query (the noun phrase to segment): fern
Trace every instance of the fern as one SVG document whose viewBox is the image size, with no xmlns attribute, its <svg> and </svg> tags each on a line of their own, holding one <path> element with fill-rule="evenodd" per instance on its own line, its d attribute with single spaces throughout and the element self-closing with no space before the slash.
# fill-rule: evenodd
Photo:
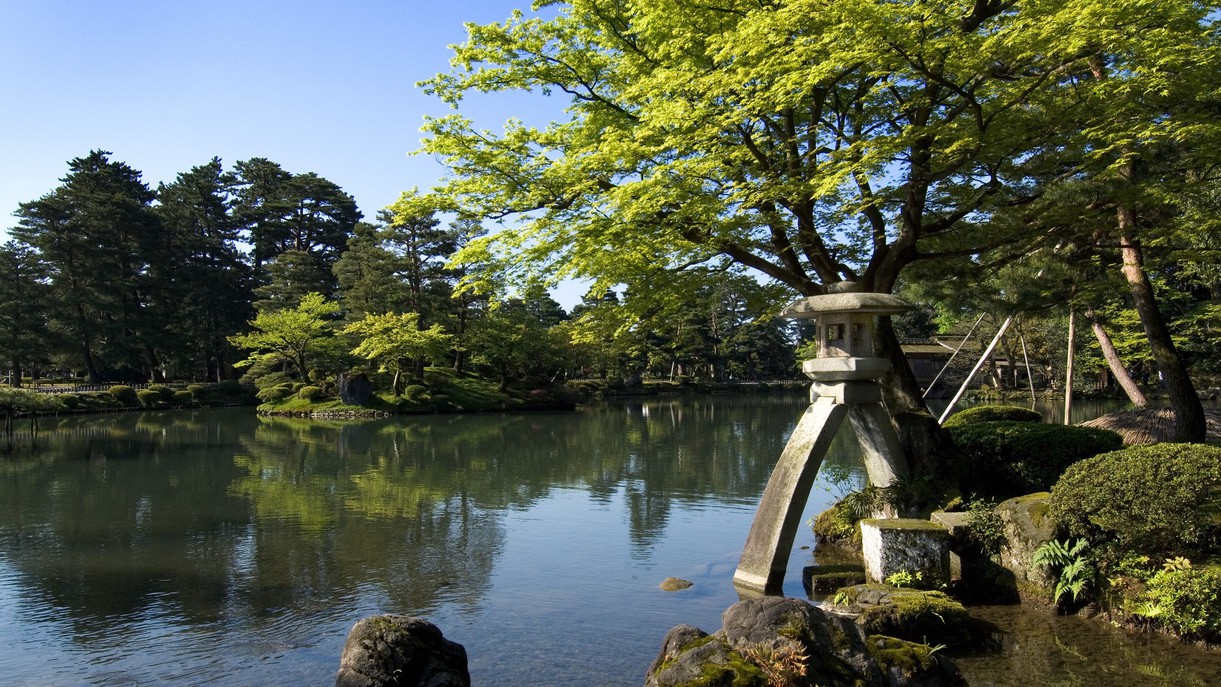
<svg viewBox="0 0 1221 687">
<path fill-rule="evenodd" d="M 1065 593 L 1071 593 L 1073 602 L 1077 603 L 1088 585 L 1093 578 L 1095 573 L 1092 563 L 1086 553 L 1088 542 L 1084 539 L 1064 541 L 1053 540 L 1046 542 L 1034 551 L 1033 564 L 1050 568 L 1057 572 L 1058 578 L 1055 588 L 1053 601 L 1058 604 Z"/>
</svg>

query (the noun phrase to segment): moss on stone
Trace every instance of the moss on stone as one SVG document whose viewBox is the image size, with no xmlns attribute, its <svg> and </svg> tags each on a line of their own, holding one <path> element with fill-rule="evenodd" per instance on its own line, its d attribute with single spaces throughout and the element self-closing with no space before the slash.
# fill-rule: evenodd
<svg viewBox="0 0 1221 687">
<path fill-rule="evenodd" d="M 730 649 L 727 653 L 728 662 L 724 664 L 705 664 L 699 677 L 675 687 L 768 687 L 768 682 L 762 670 L 737 651 Z"/>
<path fill-rule="evenodd" d="M 1025 510 L 1033 525 L 1038 528 L 1042 528 L 1049 512 L 1049 504 L 1050 492 L 1043 491 L 1017 497 L 1011 500 L 1020 505 L 1025 505 L 1029 504 Z"/>
<path fill-rule="evenodd" d="M 824 594 L 833 592 L 838 589 L 852 585 L 866 583 L 866 576 L 863 570 L 858 569 L 849 571 L 810 574 L 805 576 L 805 586 L 808 593 L 815 593 Z"/>
<path fill-rule="evenodd" d="M 860 521 L 862 526 L 866 525 L 880 529 L 903 530 L 922 530 L 947 532 L 946 528 L 937 523 L 927 520 L 912 518 L 893 518 L 891 519 L 868 519 Z"/>
<path fill-rule="evenodd" d="M 905 677 L 910 677 L 919 672 L 930 670 L 934 665 L 933 650 L 926 644 L 922 644 L 882 635 L 870 635 L 867 641 L 867 649 L 885 672 L 897 668 Z"/>
<path fill-rule="evenodd" d="M 914 641 L 935 641 L 939 643 L 950 643 L 963 635 L 969 615 L 964 606 L 941 591 L 924 591 L 906 588 L 899 589 L 879 584 L 868 584 L 840 589 L 835 598 L 849 610 L 859 613 L 856 621 L 867 634 L 897 637 Z"/>
<path fill-rule="evenodd" d="M 820 542 L 827 543 L 845 543 L 859 539 L 859 530 L 852 510 L 846 502 L 841 500 L 817 516 L 812 526 L 813 533 Z"/>
<path fill-rule="evenodd" d="M 699 647 L 718 640 L 713 635 L 704 635 L 682 645 L 678 651 L 664 659 L 656 668 L 656 672 L 660 673 L 673 665 L 684 654 Z"/>
</svg>

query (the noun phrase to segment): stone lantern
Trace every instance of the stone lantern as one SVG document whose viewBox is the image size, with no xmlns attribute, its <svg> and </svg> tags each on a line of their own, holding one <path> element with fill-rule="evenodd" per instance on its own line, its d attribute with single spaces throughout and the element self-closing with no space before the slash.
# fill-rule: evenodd
<svg viewBox="0 0 1221 687">
<path fill-rule="evenodd" d="M 889 294 L 859 292 L 853 282 L 838 284 L 826 294 L 804 298 L 786 307 L 780 316 L 796 319 L 815 319 L 819 357 L 803 362 L 803 372 L 812 379 L 811 403 L 794 430 L 767 484 L 733 580 L 740 589 L 761 592 L 779 592 L 802 513 L 820 465 L 845 417 L 859 438 L 870 484 L 887 486 L 906 473 L 906 463 L 890 416 L 883 404 L 878 380 L 890 367 L 889 359 L 876 356 L 874 345 L 877 316 L 898 314 L 912 308 L 905 301 Z"/>
<path fill-rule="evenodd" d="M 781 317 L 796 319 L 815 319 L 818 357 L 803 362 L 803 372 L 817 382 L 834 383 L 877 379 L 890 368 L 889 359 L 875 357 L 874 338 L 877 316 L 898 314 L 910 310 L 911 306 L 901 299 L 890 294 L 844 291 L 808 297 L 791 304 L 781 312 Z"/>
</svg>

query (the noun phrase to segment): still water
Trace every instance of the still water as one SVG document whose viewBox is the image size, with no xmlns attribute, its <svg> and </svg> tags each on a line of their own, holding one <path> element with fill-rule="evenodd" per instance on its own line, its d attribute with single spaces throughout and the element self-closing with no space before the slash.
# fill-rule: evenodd
<svg viewBox="0 0 1221 687">
<path fill-rule="evenodd" d="M 468 650 L 473 682 L 478 685 L 639 685 L 667 630 L 680 622 L 716 630 L 722 610 L 737 599 L 730 579 L 758 500 L 780 449 L 805 405 L 803 394 L 634 401 L 568 413 L 411 417 L 351 423 L 258 418 L 249 409 L 89 416 L 45 422 L 33 448 L 27 434 L 12 453 L 0 453 L 0 675 L 6 685 L 331 685 L 346 632 L 358 618 L 383 611 L 425 616 Z M 1124 639 L 1117 665 L 1153 666 L 1144 673 L 1189 669 L 1191 683 L 1129 674 L 1115 681 L 1075 682 L 1079 668 L 1051 668 L 1046 682 L 1010 681 L 1012 670 L 996 670 L 1033 642 L 998 630 L 996 651 L 963 659 L 978 684 L 1136 685 L 1217 684 L 1208 653 L 1172 654 L 1170 645 Z M 863 478 L 851 444 L 841 441 L 833 450 L 806 509 L 811 516 Z M 811 554 L 794 552 L 785 593 L 801 597 L 800 570 Z M 668 575 L 689 579 L 695 587 L 672 594 L 657 588 Z M 1053 629 L 1037 629 L 1039 652 L 1064 625 L 1047 618 Z M 1015 623 L 1028 616 L 1002 608 L 997 624 Z M 1090 625 L 1092 642 L 1111 641 L 1107 632 Z M 807 529 L 797 544 L 813 544 Z M 1091 652 L 1074 641 L 1070 651 Z"/>
</svg>

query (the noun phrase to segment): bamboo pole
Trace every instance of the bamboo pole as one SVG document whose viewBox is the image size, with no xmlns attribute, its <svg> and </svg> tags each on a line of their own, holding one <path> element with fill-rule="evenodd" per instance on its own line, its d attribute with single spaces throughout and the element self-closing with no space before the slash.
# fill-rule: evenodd
<svg viewBox="0 0 1221 687">
<path fill-rule="evenodd" d="M 1006 331 L 1014 319 L 1011 315 L 1004 322 L 991 342 L 970 373 L 964 381 L 951 401 L 937 422 L 943 423 L 952 411 L 954 407 L 964 394 L 969 384 L 988 359 Z"/>
<path fill-rule="evenodd" d="M 1033 404 L 1036 399 L 1036 394 L 1033 382 L 1033 377 L 1031 371 L 1026 345 L 1023 334 L 1019 333 L 1019 340 L 1021 344 L 1023 356 L 1027 373 L 1029 387 Z"/>
<path fill-rule="evenodd" d="M 982 321 L 985 315 L 981 314 L 977 321 L 964 337 L 945 364 L 930 383 L 921 396 L 925 399 L 941 376 L 948 368 L 949 366 Z"/>
<path fill-rule="evenodd" d="M 1069 328 L 1068 335 L 1068 348 L 1066 369 L 1065 400 L 1063 425 L 1070 425 L 1072 403 L 1075 347 L 1076 332 L 1075 327 L 1075 310 L 1070 310 Z"/>
</svg>

